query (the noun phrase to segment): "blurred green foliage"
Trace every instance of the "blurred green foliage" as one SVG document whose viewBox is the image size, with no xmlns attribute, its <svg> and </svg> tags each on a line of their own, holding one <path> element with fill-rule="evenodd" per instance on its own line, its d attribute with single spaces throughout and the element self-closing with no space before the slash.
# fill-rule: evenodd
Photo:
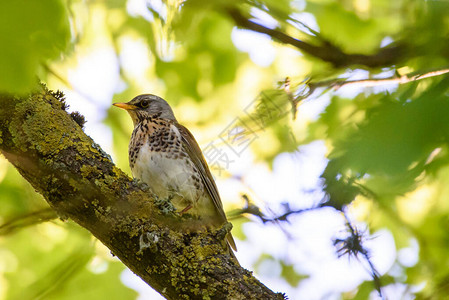
<svg viewBox="0 0 449 300">
<path fill-rule="evenodd" d="M 39 224 L 16 222 L 14 230 L 10 231 L 5 230 L 14 216 L 18 221 L 29 213 L 48 207 L 41 196 L 37 194 L 31 186 L 21 178 L 17 171 L 11 166 L 2 165 L 2 170 L 7 171 L 4 178 L 0 183 L 1 199 L 0 232 L 0 299 L 80 299 L 97 299 L 99 294 L 112 299 L 129 299 L 137 296 L 136 292 L 123 286 L 118 275 L 126 268 L 119 261 L 111 259 L 106 248 L 97 241 L 93 241 L 91 234 L 70 221 L 64 222 L 51 217 L 52 221 L 40 224 L 39 219 L 33 220 Z"/>
<path fill-rule="evenodd" d="M 0 92 L 27 93 L 35 84 L 38 76 L 56 85 L 77 66 L 78 56 L 104 44 L 114 49 L 117 58 L 123 54 L 127 39 L 144 46 L 148 66 L 138 80 L 131 76 L 134 72 L 118 59 L 123 89 L 115 97 L 123 101 L 143 92 L 159 93 L 181 111 L 178 117 L 185 124 L 202 132 L 198 142 L 205 144 L 218 136 L 225 126 L 238 116 L 241 126 L 259 137 L 250 145 L 256 161 L 270 164 L 280 152 L 295 152 L 298 147 L 320 139 L 327 145 L 329 162 L 321 177 L 329 201 L 325 204 L 341 209 L 346 206 L 370 226 L 371 231 L 386 227 L 393 235 L 398 249 L 408 246 L 412 238 L 419 243 L 419 262 L 411 266 L 395 263 L 405 276 L 386 274 L 382 278 L 384 284 L 403 283 L 408 287 L 428 283 L 416 293 L 417 297 L 441 299 L 449 293 L 446 284 L 448 278 L 449 180 L 449 77 L 443 75 L 383 89 L 357 86 L 350 96 L 341 91 L 319 90 L 330 99 L 320 113 L 308 115 L 304 107 L 318 100 L 314 94 L 299 104 L 295 120 L 291 100 L 302 99 L 299 90 L 308 87 L 304 80 L 316 82 L 326 79 L 343 79 L 358 73 L 371 78 L 427 72 L 434 68 L 446 68 L 449 64 L 449 2 L 412 0 L 386 1 L 359 0 L 349 1 L 319 0 L 298 1 L 278 0 L 248 1 L 148 1 L 136 11 L 130 8 L 137 1 L 69 2 L 56 0 L 34 1 L 19 0 L 0 2 Z M 19 299 L 44 297 L 48 299 L 96 298 L 129 299 L 137 295 L 120 284 L 118 275 L 124 267 L 97 254 L 87 233 L 68 223 L 53 221 L 0 237 L 0 298 Z M 384 45 L 401 49 L 393 54 L 388 62 L 375 67 L 359 64 L 337 69 L 331 60 L 322 60 L 311 53 L 306 55 L 293 46 L 271 41 L 272 63 L 261 64 L 235 41 L 235 21 L 229 13 L 232 7 L 249 19 L 332 53 L 340 49 L 339 59 L 349 59 L 349 54 L 363 54 L 372 59 Z M 46 207 L 45 203 L 19 175 L 3 162 L 0 166 L 0 223 Z M 104 121 L 114 132 L 113 141 L 117 164 L 129 172 L 126 153 L 131 125 L 127 115 L 110 109 Z M 281 275 L 290 286 L 299 286 L 303 278 L 289 262 L 281 261 Z M 354 293 L 343 294 L 343 298 L 366 299 L 374 290 L 372 283 L 362 283 Z M 234 220 L 236 237 L 246 239 L 242 226 L 247 219 Z M 109 267 L 96 274 L 89 267 L 99 259 Z M 275 83 L 291 77 L 289 90 Z M 274 260 L 264 253 L 257 261 L 256 268 L 265 260 Z M 269 52 L 271 48 L 261 47 L 258 52 Z M 101 29 L 94 20 L 103 20 Z"/>
<path fill-rule="evenodd" d="M 356 128 L 352 122 L 341 128 L 345 135 L 334 140 L 334 147 L 329 156 L 331 160 L 323 176 L 328 181 L 333 181 L 336 176 L 340 177 L 340 181 L 347 180 L 349 176 L 355 181 L 363 181 L 365 187 L 377 197 L 383 198 L 388 195 L 391 200 L 416 188 L 417 183 L 416 178 L 426 170 L 428 163 L 429 157 L 433 151 L 447 147 L 449 129 L 447 119 L 449 112 L 449 99 L 447 95 L 447 91 L 449 80 L 446 78 L 430 87 L 421 93 L 417 92 L 413 83 L 411 87 L 403 86 L 405 95 L 410 95 L 410 90 L 415 91 L 412 98 L 404 97 L 399 90 L 397 98 L 390 94 L 370 95 L 377 98 L 371 107 L 352 112 L 353 114 L 363 112 L 365 116 L 362 121 L 356 123 Z M 323 122 L 324 126 L 331 130 L 336 124 L 328 121 L 337 118 L 331 115 L 339 112 L 338 110 L 328 109 L 317 123 Z M 437 157 L 442 164 L 434 162 L 431 166 L 433 170 L 445 166 L 445 154 L 441 153 Z M 353 197 L 345 197 L 346 204 L 352 201 Z M 341 101 L 338 97 L 332 101 Z M 361 100 L 355 98 L 354 103 Z M 363 180 L 366 175 L 370 176 Z M 339 185 L 338 181 L 333 183 Z M 341 193 L 341 190 L 335 192 Z"/>
<path fill-rule="evenodd" d="M 0 92 L 20 93 L 23 94 L 29 92 L 38 82 L 37 74 L 41 72 L 43 66 L 48 60 L 58 58 L 68 47 L 70 36 L 70 30 L 67 9 L 65 1 L 57 0 L 44 0 L 40 1 L 20 0 L 15 1 L 1 1 L 0 8 Z"/>
</svg>

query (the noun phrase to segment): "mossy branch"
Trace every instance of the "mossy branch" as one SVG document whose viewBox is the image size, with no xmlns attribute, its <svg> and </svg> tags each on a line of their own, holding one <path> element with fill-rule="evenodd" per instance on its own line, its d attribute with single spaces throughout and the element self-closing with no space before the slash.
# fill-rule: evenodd
<svg viewBox="0 0 449 300">
<path fill-rule="evenodd" d="M 46 200 L 61 218 L 69 218 L 88 230 L 116 255 L 124 264 L 151 286 L 168 299 L 284 299 L 284 295 L 275 293 L 254 278 L 251 273 L 235 264 L 226 251 L 223 231 L 230 228 L 224 228 L 213 231 L 195 230 L 188 232 L 182 230 L 184 222 L 175 216 L 163 213 L 154 203 L 155 197 L 115 166 L 108 155 L 89 137 L 85 134 L 77 122 L 66 112 L 61 93 L 56 93 L 43 89 L 28 97 L 16 97 L 0 95 L 0 152 L 6 157 Z"/>
</svg>

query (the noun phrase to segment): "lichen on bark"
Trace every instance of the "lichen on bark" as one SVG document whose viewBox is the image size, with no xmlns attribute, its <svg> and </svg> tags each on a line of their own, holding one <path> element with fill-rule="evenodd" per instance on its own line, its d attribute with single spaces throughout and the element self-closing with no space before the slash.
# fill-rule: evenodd
<svg viewBox="0 0 449 300">
<path fill-rule="evenodd" d="M 61 92 L 52 92 L 44 87 L 29 97 L 16 97 L 0 94 L 0 152 L 6 157 L 46 200 L 53 209 L 63 218 L 69 218 L 88 230 L 105 245 L 127 266 L 142 279 L 168 299 L 284 299 L 283 295 L 272 291 L 262 284 L 248 271 L 235 264 L 227 253 L 223 232 L 230 229 L 202 230 L 185 218 L 181 218 L 169 210 L 162 212 L 163 200 L 153 196 L 145 185 L 139 184 L 115 166 L 108 155 L 89 137 L 83 131 L 79 115 L 75 118 L 65 111 L 66 105 Z"/>
</svg>

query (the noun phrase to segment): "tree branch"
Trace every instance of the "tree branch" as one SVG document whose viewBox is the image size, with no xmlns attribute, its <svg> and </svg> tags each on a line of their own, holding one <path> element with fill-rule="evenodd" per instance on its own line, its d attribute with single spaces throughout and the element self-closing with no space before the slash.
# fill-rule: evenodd
<svg viewBox="0 0 449 300">
<path fill-rule="evenodd" d="M 312 207 L 301 209 L 296 210 L 292 210 L 288 204 L 289 203 L 284 203 L 285 211 L 283 214 L 275 216 L 269 217 L 264 214 L 258 206 L 252 203 L 249 199 L 247 195 L 242 195 L 242 197 L 245 201 L 245 207 L 234 211 L 230 212 L 230 220 L 241 217 L 243 215 L 248 214 L 252 215 L 256 217 L 265 224 L 266 223 L 276 223 L 288 221 L 288 217 L 291 215 L 295 215 L 314 210 L 322 208 L 321 204 Z"/>
<path fill-rule="evenodd" d="M 325 41 L 321 46 L 313 45 L 292 37 L 277 29 L 271 29 L 250 20 L 246 17 L 236 8 L 232 7 L 227 9 L 229 16 L 233 19 L 237 26 L 268 35 L 274 39 L 282 43 L 291 45 L 297 48 L 301 51 L 322 60 L 330 63 L 336 67 L 342 68 L 354 65 L 360 65 L 372 68 L 389 66 L 393 64 L 397 64 L 400 59 L 404 56 L 405 48 L 403 45 L 390 46 L 379 49 L 377 53 L 372 55 L 356 54 L 350 54 L 344 53 L 341 49 L 327 41 Z"/>
<path fill-rule="evenodd" d="M 40 223 L 49 221 L 57 218 L 57 215 L 53 209 L 49 208 L 45 208 L 40 210 L 28 213 L 24 215 L 19 216 L 5 223 L 0 225 L 0 235 L 7 235 L 15 232 L 16 231 L 25 227 L 35 225 Z"/>
<path fill-rule="evenodd" d="M 114 165 L 107 154 L 87 136 L 66 111 L 60 94 L 44 89 L 32 96 L 19 98 L 0 94 L 0 151 L 35 188 L 61 217 L 71 219 L 88 230 L 105 245 L 127 266 L 147 283 L 168 299 L 284 299 L 284 295 L 274 293 L 252 276 L 250 272 L 235 264 L 226 251 L 224 238 L 230 226 L 215 230 L 206 231 L 185 216 L 181 218 L 163 209 L 164 199 L 155 199 L 146 188 L 136 183 Z"/>
<path fill-rule="evenodd" d="M 443 75 L 449 73 L 449 68 L 434 70 L 422 73 L 423 72 L 414 72 L 399 76 L 395 75 L 391 77 L 385 78 L 368 79 L 354 80 L 347 80 L 335 79 L 317 82 L 312 82 L 307 84 L 310 88 L 314 89 L 320 87 L 324 87 L 333 88 L 335 91 L 344 86 L 351 85 L 359 85 L 363 87 L 370 87 L 379 86 L 387 84 L 403 84 L 428 78 Z"/>
<path fill-rule="evenodd" d="M 297 92 L 295 97 L 291 97 L 292 93 L 288 96 L 292 106 L 292 115 L 294 120 L 296 117 L 297 107 L 299 103 L 303 101 L 313 94 L 318 88 L 325 88 L 325 92 L 329 89 L 337 90 L 344 86 L 351 85 L 359 85 L 363 87 L 371 87 L 389 84 L 403 84 L 424 79 L 442 75 L 449 73 L 449 68 L 445 68 L 424 72 L 414 72 L 399 76 L 396 73 L 394 76 L 386 78 L 365 79 L 357 80 L 344 80 L 340 78 L 315 82 L 306 82 L 300 86 L 301 92 Z M 289 85 L 289 80 L 287 77 L 284 83 L 284 90 L 288 83 Z M 291 93 L 289 89 L 285 92 Z"/>
</svg>

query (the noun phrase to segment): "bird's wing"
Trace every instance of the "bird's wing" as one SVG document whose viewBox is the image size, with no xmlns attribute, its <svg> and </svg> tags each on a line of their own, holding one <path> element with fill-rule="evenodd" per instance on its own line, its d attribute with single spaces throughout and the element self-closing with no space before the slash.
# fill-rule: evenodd
<svg viewBox="0 0 449 300">
<path fill-rule="evenodd" d="M 205 159 L 199 146 L 194 137 L 189 130 L 179 123 L 175 123 L 176 127 L 180 131 L 182 139 L 182 143 L 185 149 L 188 154 L 194 165 L 198 167 L 200 172 L 202 181 L 207 190 L 209 195 L 212 200 L 217 211 L 224 224 L 227 220 L 219 194 L 218 189 L 213 178 Z M 231 247 L 236 251 L 236 246 L 231 234 L 228 234 L 227 239 Z"/>
</svg>

